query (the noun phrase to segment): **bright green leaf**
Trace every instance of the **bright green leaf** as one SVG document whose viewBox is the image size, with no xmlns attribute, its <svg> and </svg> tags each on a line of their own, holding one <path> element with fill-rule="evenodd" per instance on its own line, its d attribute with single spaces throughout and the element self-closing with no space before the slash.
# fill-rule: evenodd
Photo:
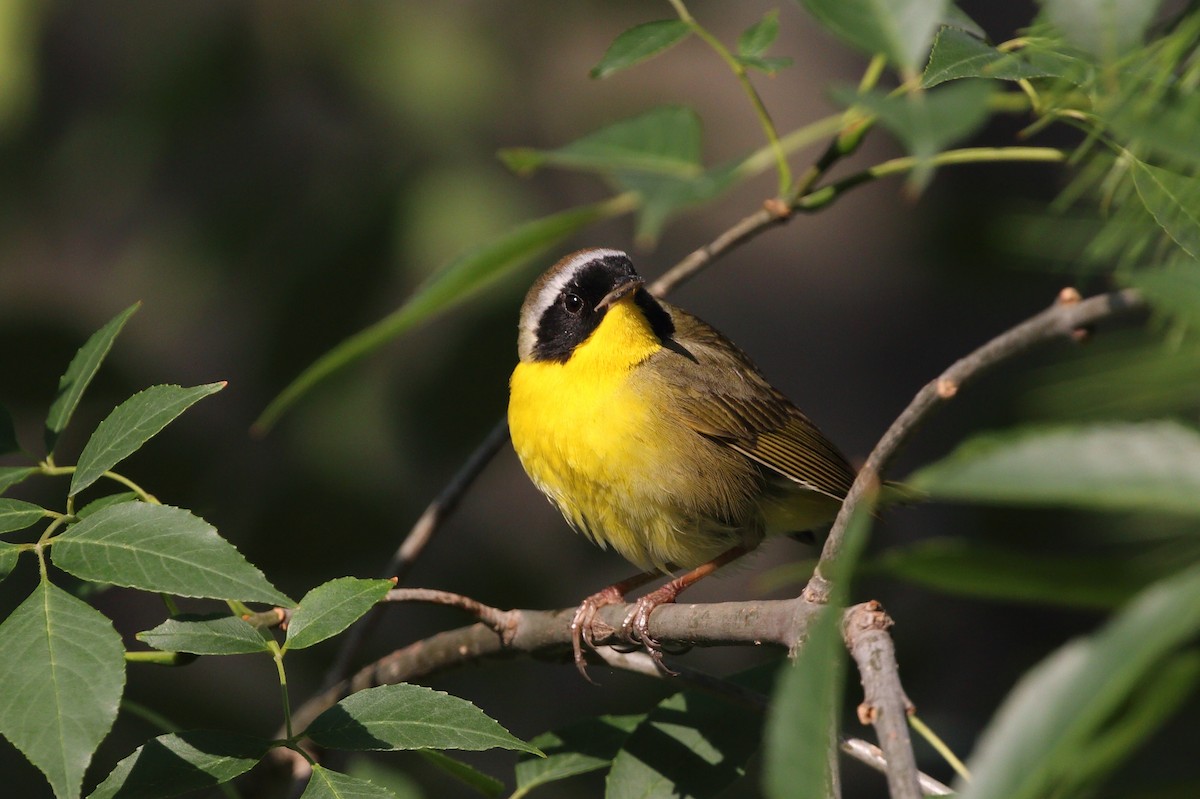
<svg viewBox="0 0 1200 799">
<path fill-rule="evenodd" d="M 112 505 L 100 510 L 68 528 L 55 543 L 52 552 L 54 564 L 81 579 L 183 596 L 258 602 L 291 607 L 294 602 L 274 588 L 257 568 L 247 562 L 233 546 L 220 537 L 214 527 L 185 509 L 139 502 Z"/>
<path fill-rule="evenodd" d="M 1194 176 L 1186 176 L 1136 160 L 1132 172 L 1138 195 L 1158 223 L 1176 243 L 1194 259 L 1200 260 L 1200 179 Z"/>
<path fill-rule="evenodd" d="M 504 783 L 468 764 L 460 760 L 451 757 L 440 751 L 431 749 L 422 749 L 417 752 L 422 758 L 441 771 L 485 797 L 497 797 L 503 794 L 505 789 Z"/>
<path fill-rule="evenodd" d="M 591 78 L 603 78 L 621 70 L 634 66 L 674 46 L 690 35 L 691 29 L 687 23 L 678 19 L 668 19 L 644 23 L 625 31 L 614 40 L 600 61 L 590 72 Z"/>
<path fill-rule="evenodd" d="M 950 80 L 969 78 L 982 78 L 1016 80 L 1052 76 L 1046 69 L 1040 69 L 1025 61 L 1019 53 L 1001 52 L 981 39 L 955 27 L 943 27 L 938 33 L 922 78 L 922 87 L 929 88 Z"/>
<path fill-rule="evenodd" d="M 260 761 L 271 745 L 268 741 L 236 733 L 196 730 L 162 735 L 150 740 L 118 763 L 101 784 L 89 795 L 88 799 L 165 799 L 227 782 L 247 771 Z"/>
<path fill-rule="evenodd" d="M 138 449 L 195 402 L 222 389 L 227 384 L 220 382 L 190 388 L 168 385 L 153 386 L 138 393 L 119 405 L 98 427 L 82 450 L 68 493 L 73 496 L 96 481 L 104 473 Z"/>
<path fill-rule="evenodd" d="M 53 450 L 59 434 L 66 427 L 82 396 L 110 350 L 114 340 L 130 317 L 140 308 L 140 303 L 136 303 L 120 313 L 92 335 L 76 353 L 59 382 L 58 393 L 51 407 L 45 423 L 45 439 L 48 452 Z"/>
<path fill-rule="evenodd" d="M 308 367 L 272 401 L 253 426 L 256 432 L 265 433 L 288 408 L 314 387 L 342 368 L 358 360 L 436 314 L 456 305 L 492 282 L 526 264 L 534 258 L 588 225 L 633 210 L 630 198 L 617 197 L 605 201 L 564 211 L 520 225 L 488 244 L 460 255 L 433 275 L 399 308 L 381 320 L 340 343 Z"/>
<path fill-rule="evenodd" d="M 396 795 L 387 789 L 376 785 L 369 781 L 330 770 L 318 764 L 314 764 L 311 777 L 300 799 L 396 799 Z"/>
<path fill-rule="evenodd" d="M 1076 427 L 1024 429 L 1005 433 L 980 435 L 957 448 L 950 456 L 917 472 L 907 483 L 939 499 L 1038 505 L 1078 506 L 1091 509 L 1158 511 L 1200 515 L 1200 433 L 1174 422 L 1100 424 Z"/>
<path fill-rule="evenodd" d="M 969 765 L 973 781 L 962 789 L 961 799 L 1028 799 L 1049 795 L 1068 785 L 1091 777 L 1083 770 L 1095 764 L 1086 758 L 1113 718 L 1145 681 L 1155 679 L 1164 658 L 1195 638 L 1200 629 L 1200 566 L 1195 566 L 1151 586 L 1095 635 L 1066 644 L 1025 675 L 1005 701 L 982 736 Z M 1132 748 L 1152 730 L 1144 729 L 1128 743 Z"/>
<path fill-rule="evenodd" d="M 871 55 L 882 52 L 892 64 L 904 71 L 918 73 L 937 29 L 945 17 L 950 4 L 949 0 L 798 0 L 811 12 L 824 27 L 851 45 Z"/>
<path fill-rule="evenodd" d="M 985 545 L 956 539 L 940 538 L 888 550 L 863 567 L 864 571 L 883 574 L 947 593 L 1007 601 L 1104 609 L 1117 607 L 1147 585 L 1154 577 L 1149 568 L 1141 568 L 1127 557 L 1060 556 Z"/>
<path fill-rule="evenodd" d="M 16 435 L 15 426 L 10 413 L 4 406 L 0 405 L 0 454 L 5 454 L 21 450 Z"/>
<path fill-rule="evenodd" d="M 288 626 L 286 644 L 289 649 L 305 648 L 342 632 L 379 602 L 395 584 L 391 580 L 377 579 L 368 580 L 346 577 L 333 580 L 315 588 L 303 597 L 294 612 Z"/>
<path fill-rule="evenodd" d="M 1074 45 L 1108 62 L 1140 43 L 1147 28 L 1154 19 L 1160 0 L 1040 0 L 1048 20 Z"/>
<path fill-rule="evenodd" d="M 6 542 L 0 542 L 0 581 L 3 581 L 12 572 L 18 560 L 21 549 L 17 546 Z"/>
<path fill-rule="evenodd" d="M 247 654 L 270 651 L 269 643 L 272 639 L 269 634 L 236 616 L 196 616 L 182 615 L 165 621 L 155 628 L 137 634 L 136 639 L 160 651 L 182 652 L 200 655 L 224 655 Z"/>
<path fill-rule="evenodd" d="M 737 55 L 743 58 L 754 58 L 762 56 L 777 38 L 779 33 L 778 10 L 773 8 L 765 14 L 763 18 L 741 34 L 738 40 Z"/>
<path fill-rule="evenodd" d="M 14 499 L 0 498 L 0 533 L 21 530 L 33 525 L 48 515 L 45 509 L 35 504 Z"/>
<path fill-rule="evenodd" d="M 0 732 L 44 774 L 58 797 L 79 798 L 84 773 L 97 747 L 115 721 L 125 680 L 122 640 L 106 617 L 85 603 L 53 585 L 43 581 L 0 626 Z"/>
<path fill-rule="evenodd" d="M 605 716 L 585 719 L 560 730 L 539 735 L 529 743 L 544 752 L 545 758 L 522 754 L 515 768 L 516 788 L 510 799 L 518 799 L 536 788 L 549 783 L 608 767 L 631 733 L 647 717 L 643 714 L 624 716 Z"/>
<path fill-rule="evenodd" d="M 480 750 L 499 748 L 538 753 L 536 748 L 517 739 L 468 701 L 418 685 L 399 684 L 380 686 L 360 691 L 342 700 L 319 716 L 304 733 L 318 744 L 336 749 L 367 750 L 447 749 Z"/>
<path fill-rule="evenodd" d="M 0 467 L 0 493 L 2 493 L 10 487 L 23 481 L 37 470 L 29 467 Z"/>
</svg>

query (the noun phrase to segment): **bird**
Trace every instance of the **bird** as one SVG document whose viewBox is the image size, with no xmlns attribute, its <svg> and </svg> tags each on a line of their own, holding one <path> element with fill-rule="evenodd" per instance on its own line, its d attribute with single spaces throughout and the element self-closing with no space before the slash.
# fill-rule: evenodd
<svg viewBox="0 0 1200 799">
<path fill-rule="evenodd" d="M 796 406 L 771 385 L 743 351 L 705 321 L 650 294 L 626 252 L 595 247 L 565 255 L 532 284 L 521 307 L 518 328 L 518 362 L 511 376 L 507 418 L 513 447 L 527 475 L 577 532 L 604 548 L 612 548 L 641 571 L 588 597 L 579 605 L 571 624 L 574 661 L 587 678 L 583 644 L 595 648 L 592 626 L 598 608 L 623 601 L 627 593 L 661 576 L 684 572 L 638 600 L 621 626 L 626 637 L 643 645 L 663 669 L 660 647 L 648 632 L 649 614 L 701 578 L 755 548 L 768 535 L 814 531 L 833 520 L 856 475 L 844 456 Z"/>
</svg>

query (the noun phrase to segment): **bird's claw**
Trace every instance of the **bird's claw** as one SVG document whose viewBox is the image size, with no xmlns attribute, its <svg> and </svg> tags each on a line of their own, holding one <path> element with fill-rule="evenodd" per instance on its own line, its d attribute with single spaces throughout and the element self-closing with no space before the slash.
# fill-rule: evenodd
<svg viewBox="0 0 1200 799">
<path fill-rule="evenodd" d="M 583 647 L 585 643 L 591 649 L 596 649 L 596 614 L 601 607 L 622 602 L 624 597 L 613 585 L 584 599 L 577 608 L 570 625 L 574 661 L 578 671 L 588 681 L 596 684 L 587 673 Z M 606 624 L 605 635 L 612 630 Z"/>
</svg>

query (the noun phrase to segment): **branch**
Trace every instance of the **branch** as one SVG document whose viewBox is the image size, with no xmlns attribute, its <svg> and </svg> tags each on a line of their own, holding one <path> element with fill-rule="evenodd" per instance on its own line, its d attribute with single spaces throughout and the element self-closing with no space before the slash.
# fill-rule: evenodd
<svg viewBox="0 0 1200 799">
<path fill-rule="evenodd" d="M 960 389 L 976 378 L 1008 359 L 1046 341 L 1072 336 L 1092 325 L 1143 308 L 1145 303 L 1138 292 L 1128 289 L 1095 296 L 1083 301 L 1075 289 L 1069 288 L 1062 291 L 1054 305 L 993 339 L 955 363 L 935 379 L 925 385 L 888 429 L 870 454 L 852 486 L 832 527 L 813 575 L 803 595 L 815 603 L 827 602 L 831 585 L 826 575 L 841 550 L 847 526 L 854 510 L 880 478 L 895 455 L 916 429 L 938 408 L 957 395 Z"/>
</svg>

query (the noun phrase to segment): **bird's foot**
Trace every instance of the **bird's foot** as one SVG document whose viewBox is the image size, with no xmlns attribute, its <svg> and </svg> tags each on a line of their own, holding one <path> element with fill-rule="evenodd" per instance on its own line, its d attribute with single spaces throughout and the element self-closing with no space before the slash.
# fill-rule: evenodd
<svg viewBox="0 0 1200 799">
<path fill-rule="evenodd" d="M 682 588 L 674 580 L 638 599 L 622 624 L 622 633 L 629 640 L 638 642 L 652 659 L 659 670 L 670 676 L 677 676 L 677 673 L 666 666 L 663 660 L 663 648 L 661 643 L 650 634 L 648 627 L 651 614 L 660 605 L 674 603 Z"/>
<path fill-rule="evenodd" d="M 582 676 L 590 682 L 595 683 L 587 673 L 583 647 L 585 642 L 593 651 L 596 647 L 595 640 L 596 613 L 601 607 L 624 602 L 624 596 L 618 585 L 612 585 L 584 599 L 577 608 L 570 625 L 575 666 Z"/>
</svg>

